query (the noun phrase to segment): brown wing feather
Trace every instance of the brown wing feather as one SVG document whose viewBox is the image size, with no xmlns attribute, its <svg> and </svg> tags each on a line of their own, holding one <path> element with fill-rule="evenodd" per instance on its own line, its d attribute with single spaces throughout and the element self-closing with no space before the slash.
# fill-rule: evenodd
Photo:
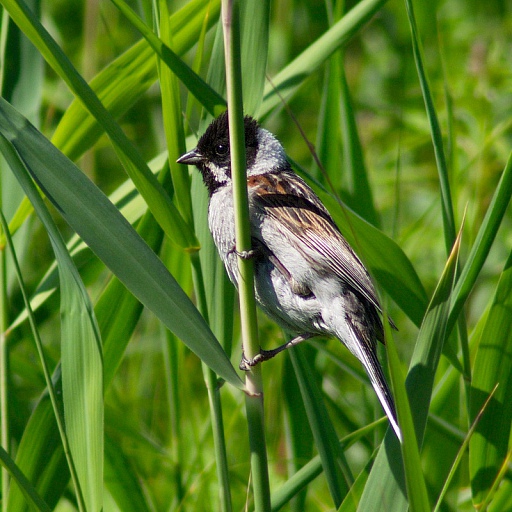
<svg viewBox="0 0 512 512">
<path fill-rule="evenodd" d="M 256 208 L 263 208 L 267 216 L 279 224 L 280 230 L 284 229 L 294 236 L 290 238 L 290 243 L 297 240 L 294 245 L 313 265 L 333 272 L 356 292 L 364 297 L 380 311 L 381 309 L 373 285 L 365 268 L 342 235 L 330 215 L 311 188 L 300 178 L 291 171 L 282 171 L 275 173 L 248 177 L 248 184 L 251 200 Z M 318 256 L 313 258 L 302 250 L 301 243 Z"/>
</svg>

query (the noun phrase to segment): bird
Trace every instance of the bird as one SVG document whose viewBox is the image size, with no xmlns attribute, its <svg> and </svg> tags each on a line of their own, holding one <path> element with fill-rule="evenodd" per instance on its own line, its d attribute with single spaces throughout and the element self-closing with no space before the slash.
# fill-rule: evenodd
<svg viewBox="0 0 512 512">
<path fill-rule="evenodd" d="M 293 171 L 282 145 L 278 139 L 250 116 L 244 116 L 245 145 L 248 199 L 252 249 L 244 253 L 236 252 L 233 193 L 231 169 L 228 114 L 227 110 L 211 122 L 199 140 L 196 147 L 179 158 L 178 163 L 197 166 L 209 195 L 208 223 L 213 239 L 230 279 L 237 288 L 238 281 L 238 257 L 253 258 L 254 266 L 255 298 L 262 310 L 286 331 L 295 336 L 292 340 L 272 350 L 262 350 L 250 361 L 243 354 L 240 368 L 244 370 L 273 357 L 282 351 L 314 336 L 325 335 L 338 338 L 362 364 L 381 404 L 398 439 L 402 439 L 393 398 L 377 356 L 377 341 L 384 343 L 382 311 L 371 277 L 361 261 L 344 237 L 316 193 Z M 390 318 L 389 323 L 396 328 Z"/>
</svg>

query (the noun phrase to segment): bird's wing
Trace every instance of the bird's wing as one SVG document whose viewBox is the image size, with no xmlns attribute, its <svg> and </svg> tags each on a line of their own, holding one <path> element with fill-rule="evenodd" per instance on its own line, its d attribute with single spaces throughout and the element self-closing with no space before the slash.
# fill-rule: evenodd
<svg viewBox="0 0 512 512">
<path fill-rule="evenodd" d="M 364 297 L 380 311 L 381 309 L 371 280 L 365 268 L 342 235 L 318 197 L 304 181 L 291 171 L 281 171 L 277 173 L 252 176 L 248 177 L 249 197 L 250 205 L 257 217 L 264 218 L 270 228 L 286 235 L 285 243 L 289 243 L 320 271 L 330 271 L 336 275 L 354 291 Z"/>
</svg>

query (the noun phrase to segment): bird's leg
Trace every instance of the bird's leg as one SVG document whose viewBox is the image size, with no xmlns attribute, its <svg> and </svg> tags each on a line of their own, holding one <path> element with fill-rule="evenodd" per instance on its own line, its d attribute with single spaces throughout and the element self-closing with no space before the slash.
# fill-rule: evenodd
<svg viewBox="0 0 512 512">
<path fill-rule="evenodd" d="M 266 350 L 260 349 L 260 351 L 254 358 L 250 359 L 246 358 L 245 354 L 242 352 L 242 358 L 239 366 L 240 370 L 248 371 L 254 366 L 264 361 L 268 360 L 272 358 L 281 352 L 306 340 L 314 336 L 314 334 L 310 333 L 305 333 L 307 334 L 300 335 L 294 338 L 288 342 L 274 349 L 270 350 Z"/>
<path fill-rule="evenodd" d="M 264 255 L 265 253 L 264 247 L 260 241 L 253 237 L 251 239 L 252 249 L 247 251 L 237 251 L 236 246 L 235 246 L 228 252 L 235 254 L 242 259 L 250 259 Z"/>
</svg>

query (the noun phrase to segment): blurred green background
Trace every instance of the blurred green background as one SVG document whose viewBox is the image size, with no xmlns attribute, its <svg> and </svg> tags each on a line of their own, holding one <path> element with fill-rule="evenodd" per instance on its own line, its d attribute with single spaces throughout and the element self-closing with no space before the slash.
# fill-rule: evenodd
<svg viewBox="0 0 512 512">
<path fill-rule="evenodd" d="M 344 203 L 395 241 L 411 262 L 429 298 L 433 294 L 447 261 L 438 174 L 431 133 L 411 45 L 411 32 L 404 1 L 390 0 L 346 44 L 309 76 L 289 100 L 261 116 L 261 123 L 281 140 L 289 156 L 315 180 L 342 199 Z M 109 461 L 105 470 L 104 510 L 219 510 L 218 485 L 207 390 L 200 360 L 170 335 L 152 313 L 144 309 L 134 329 L 105 394 L 105 451 Z M 446 0 L 414 3 L 426 71 L 443 138 L 456 228 L 464 224 L 460 254 L 460 269 L 467 260 L 508 159 L 512 143 L 512 1 Z M 82 76 L 89 81 L 142 38 L 111 1 L 55 0 L 31 3 L 40 20 Z M 2 95 L 50 140 L 74 97 L 69 88 L 2 11 Z M 263 365 L 267 441 L 271 489 L 278 489 L 316 451 L 287 353 Z M 431 503 L 435 503 L 474 414 L 464 378 L 454 370 L 453 358 L 442 357 L 434 386 L 433 413 L 441 419 L 427 429 L 422 456 L 424 474 Z M 335 340 L 319 341 L 302 350 L 310 359 L 329 414 L 340 439 L 382 415 L 358 365 Z M 351 10 L 357 3 L 308 0 L 282 0 L 270 3 L 267 84 L 298 55 L 325 34 L 343 12 Z M 10 454 L 15 458 L 23 432 L 46 386 L 28 324 L 24 322 L 10 333 L 6 347 L 9 415 Z M 468 350 L 473 370 L 479 338 L 512 245 L 512 218 L 507 211 L 463 312 L 470 342 Z M 227 384 L 221 391 L 233 510 L 241 510 L 249 502 L 250 469 L 243 393 Z M 167 151 L 160 87 L 157 81 L 117 119 L 122 129 L 146 162 Z M 27 289 L 31 296 L 55 259 L 46 231 L 36 217 L 30 215 L 16 233 L 15 240 Z M 106 134 L 75 162 L 105 194 L 110 195 L 128 179 Z M 37 309 L 36 316 L 50 366 L 54 370 L 60 358 L 59 294 L 54 294 Z M 181 57 L 205 79 L 223 71 L 215 57 L 216 17 L 201 46 L 194 45 Z M 474 510 L 467 452 L 439 508 L 448 511 Z M 419 329 L 395 303 L 386 299 L 388 312 L 400 330 L 393 336 L 405 372 L 412 356 Z M 159 254 L 186 293 L 196 300 L 190 257 L 165 237 Z M 326 480 L 320 475 L 285 506 L 284 510 L 335 510 Z M 76 262 L 94 305 L 102 296 L 112 276 L 102 263 L 88 255 Z M 385 429 L 379 425 L 345 450 L 352 473 L 357 476 L 368 465 Z M 8 328 L 25 308 L 9 261 L 3 297 L 4 327 Z M 373 208 L 365 205 L 345 164 L 351 156 L 345 137 L 347 130 L 359 137 L 352 155 L 366 173 Z M 4 163 L 2 167 L 2 211 L 10 222 L 24 195 Z M 491 510 L 512 510 L 509 463 L 499 449 L 502 484 Z M 200 109 L 182 85 L 180 92 L 188 134 L 201 134 Z M 59 474 L 63 488 L 51 500 L 59 511 L 75 510 L 76 499 L 65 471 Z M 282 332 L 261 314 L 259 321 L 261 344 L 268 348 L 282 342 Z M 127 2 L 150 27 L 153 23 L 151 1 Z M 233 364 L 236 368 L 240 355 L 236 304 L 234 300 Z M 52 206 L 53 215 L 66 241 L 74 232 Z M 506 322 L 503 358 L 510 368 L 511 337 Z M 169 1 L 168 6 L 171 16 L 188 3 Z M 328 176 L 318 167 L 307 141 L 312 144 Z M 204 226 L 206 211 L 195 211 L 195 222 Z M 348 106 L 357 125 L 345 127 Z M 510 456 L 509 430 L 500 442 Z M 505 404 L 512 385 L 502 381 Z M 301 449 L 291 447 L 298 437 L 305 441 Z M 383 503 L 383 510 L 394 510 L 393 504 Z M 199 66 L 195 60 L 198 53 L 203 55 Z M 232 297 L 226 299 L 230 315 Z M 504 308 L 510 308 L 505 291 Z"/>
</svg>

